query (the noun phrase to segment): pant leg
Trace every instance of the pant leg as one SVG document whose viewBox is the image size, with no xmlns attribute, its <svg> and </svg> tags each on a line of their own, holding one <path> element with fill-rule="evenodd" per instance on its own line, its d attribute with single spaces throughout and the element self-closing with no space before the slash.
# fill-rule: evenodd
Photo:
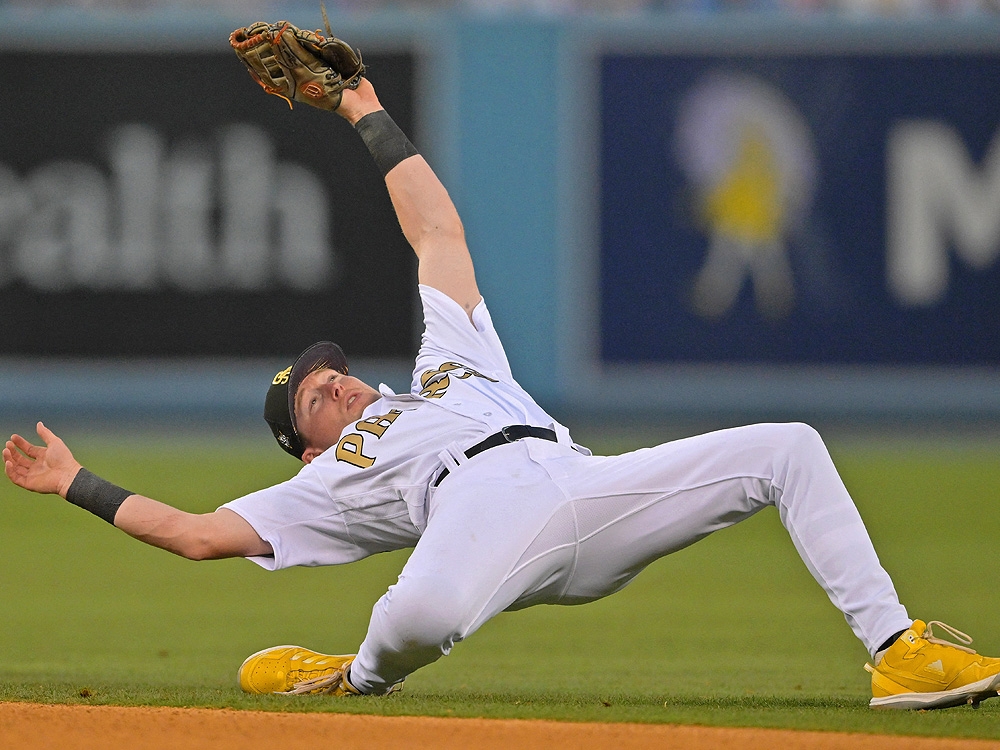
<svg viewBox="0 0 1000 750">
<path fill-rule="evenodd" d="M 397 581 L 374 606 L 367 635 L 351 668 L 351 682 L 363 692 L 380 693 L 415 670 L 449 653 L 454 645 L 520 598 L 561 588 L 576 551 L 576 532 L 567 499 L 539 465 L 531 460 L 523 442 L 493 448 L 461 465 L 444 480 L 432 498 L 427 526 Z"/>
<path fill-rule="evenodd" d="M 622 587 L 651 561 L 680 549 L 718 529 L 727 527 L 769 506 L 775 506 L 802 560 L 871 653 L 889 636 L 909 626 L 911 622 L 875 552 L 864 524 L 818 433 L 804 424 L 762 424 L 711 433 L 619 456 L 579 460 L 571 456 L 551 462 L 550 471 L 572 500 L 580 535 L 579 553 L 573 578 L 563 597 L 567 603 L 598 598 Z"/>
</svg>

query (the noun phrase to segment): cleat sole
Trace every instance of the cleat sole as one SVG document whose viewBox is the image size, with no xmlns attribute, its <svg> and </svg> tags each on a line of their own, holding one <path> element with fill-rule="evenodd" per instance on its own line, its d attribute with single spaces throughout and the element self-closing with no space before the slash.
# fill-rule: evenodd
<svg viewBox="0 0 1000 750">
<path fill-rule="evenodd" d="M 981 701 L 1000 696 L 1000 674 L 953 690 L 922 693 L 912 692 L 871 699 L 869 707 L 905 710 L 923 710 L 938 709 L 970 704 L 977 709 Z"/>
</svg>

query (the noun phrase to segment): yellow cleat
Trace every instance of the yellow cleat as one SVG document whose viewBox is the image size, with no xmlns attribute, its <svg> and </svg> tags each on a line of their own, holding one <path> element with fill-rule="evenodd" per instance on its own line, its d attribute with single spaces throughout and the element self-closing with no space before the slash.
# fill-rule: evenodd
<svg viewBox="0 0 1000 750">
<path fill-rule="evenodd" d="M 939 621 L 923 622 L 916 619 L 911 626 L 885 653 L 877 665 L 866 664 L 865 669 L 872 674 L 872 698 L 869 706 L 902 709 L 928 709 L 943 708 L 965 704 L 976 706 L 983 700 L 997 696 L 1000 689 L 1000 659 L 982 656 L 966 646 L 973 641 L 969 636 Z M 932 627 L 939 626 L 951 636 L 967 645 L 959 645 L 934 637 Z"/>
<path fill-rule="evenodd" d="M 244 661 L 238 672 L 239 685 L 244 692 L 258 694 L 285 694 L 290 695 L 323 694 L 338 696 L 362 694 L 346 680 L 346 673 L 356 655 L 325 655 L 301 647 L 287 645 L 269 648 L 253 654 Z"/>
</svg>

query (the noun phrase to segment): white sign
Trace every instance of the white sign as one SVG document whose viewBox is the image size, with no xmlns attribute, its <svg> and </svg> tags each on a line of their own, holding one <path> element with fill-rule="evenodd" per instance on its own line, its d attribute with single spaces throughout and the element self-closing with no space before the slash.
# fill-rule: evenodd
<svg viewBox="0 0 1000 750">
<path fill-rule="evenodd" d="M 1000 133 L 996 134 L 980 169 L 973 164 L 959 134 L 943 123 L 930 119 L 897 124 L 890 132 L 887 151 L 887 283 L 892 294 L 903 304 L 909 306 L 930 306 L 943 299 L 947 292 L 949 280 L 949 248 L 953 245 L 956 256 L 975 269 L 987 269 L 1000 255 Z"/>
<path fill-rule="evenodd" d="M 22 178 L 0 163 L 0 286 L 20 281 L 40 290 L 56 291 L 79 288 L 98 290 L 260 290 L 282 286 L 305 291 L 326 288 L 332 281 L 336 267 L 326 190 L 320 179 L 306 167 L 277 161 L 269 136 L 255 126 L 235 124 L 223 128 L 215 139 L 182 141 L 168 146 L 163 136 L 146 124 L 121 125 L 108 134 L 108 170 L 84 162 L 62 161 L 44 163 Z"/>
</svg>

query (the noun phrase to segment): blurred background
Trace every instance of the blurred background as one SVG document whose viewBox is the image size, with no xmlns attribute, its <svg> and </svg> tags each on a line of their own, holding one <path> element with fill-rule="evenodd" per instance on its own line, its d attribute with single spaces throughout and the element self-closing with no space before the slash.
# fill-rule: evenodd
<svg viewBox="0 0 1000 750">
<path fill-rule="evenodd" d="M 625 432 L 656 424 L 723 426 L 753 419 L 798 419 L 865 429 L 881 425 L 995 430 L 1000 416 L 1000 9 L 997 0 L 327 0 L 333 32 L 360 48 L 382 101 L 440 174 L 463 216 L 483 291 L 519 381 L 562 420 Z M 309 29 L 323 26 L 319 4 L 226 0 L 9 0 L 0 3 L 0 55 L 5 63 L 0 166 L 0 417 L 18 431 L 38 419 L 127 424 L 259 423 L 266 384 L 307 344 L 325 337 L 342 343 L 358 376 L 406 391 L 420 327 L 413 263 L 369 155 L 340 118 L 263 95 L 227 46 L 229 31 L 254 21 L 286 19 Z"/>
<path fill-rule="evenodd" d="M 588 13 L 632 14 L 684 10 L 711 12 L 732 10 L 775 11 L 795 13 L 818 13 L 841 12 L 892 16 L 919 13 L 956 14 L 999 11 L 1000 7 L 994 0 L 692 0 L 329 0 L 325 4 L 329 11 L 337 13 L 468 11 L 502 14 L 519 13 L 533 13 L 565 16 Z M 3 4 L 14 7 L 106 9 L 116 12 L 136 12 L 166 8 L 211 9 L 240 12 L 257 10 L 266 11 L 306 5 L 302 3 L 264 2 L 260 0 L 105 0 L 8 0 Z"/>
</svg>

